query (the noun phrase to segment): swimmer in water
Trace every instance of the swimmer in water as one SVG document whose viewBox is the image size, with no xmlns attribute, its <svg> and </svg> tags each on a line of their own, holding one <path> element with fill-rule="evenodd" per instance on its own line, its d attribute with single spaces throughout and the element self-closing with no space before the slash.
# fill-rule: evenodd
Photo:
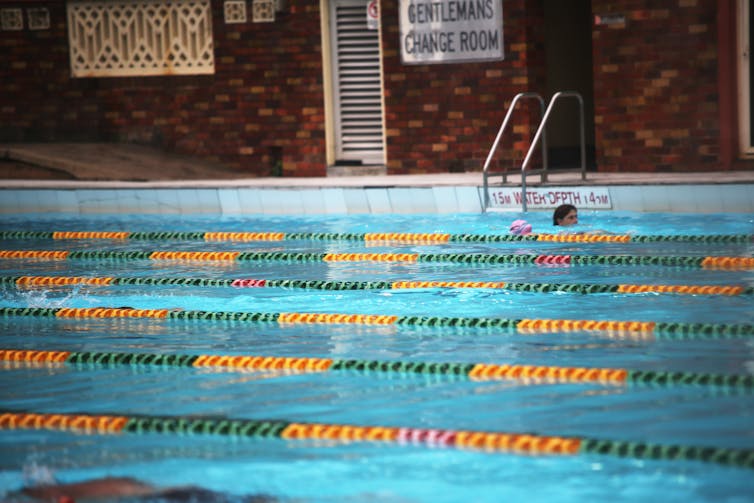
<svg viewBox="0 0 754 503">
<path fill-rule="evenodd" d="M 130 477 L 107 477 L 72 483 L 45 483 L 20 489 L 17 493 L 8 496 L 5 502 L 70 503 L 103 503 L 123 500 L 124 501 L 145 503 L 149 502 L 176 503 L 229 503 L 233 502 L 252 503 L 274 503 L 277 499 L 266 495 L 238 496 L 214 491 L 194 486 L 159 488 Z"/>
<path fill-rule="evenodd" d="M 553 226 L 564 227 L 572 227 L 578 225 L 578 211 L 575 206 L 568 204 L 562 204 L 555 209 L 553 213 Z M 568 229 L 562 232 L 577 234 L 612 234 L 609 232 L 598 229 L 594 229 L 583 231 L 577 231 Z"/>
<path fill-rule="evenodd" d="M 532 225 L 524 220 L 519 219 L 512 222 L 509 228 L 509 232 L 514 235 L 523 236 L 528 235 L 532 233 Z"/>
<path fill-rule="evenodd" d="M 578 212 L 575 206 L 568 204 L 563 204 L 556 208 L 553 213 L 553 226 L 568 227 L 578 224 Z"/>
<path fill-rule="evenodd" d="M 553 225 L 559 227 L 570 228 L 578 225 L 578 211 L 575 206 L 568 204 L 564 204 L 557 207 L 553 213 Z M 509 232 L 514 235 L 521 236 L 526 236 L 533 233 L 533 229 L 531 224 L 524 220 L 519 219 L 512 222 L 509 228 Z M 561 231 L 564 233 L 579 234 L 608 234 L 607 232 L 595 229 L 584 231 L 578 231 L 569 229 Z"/>
</svg>

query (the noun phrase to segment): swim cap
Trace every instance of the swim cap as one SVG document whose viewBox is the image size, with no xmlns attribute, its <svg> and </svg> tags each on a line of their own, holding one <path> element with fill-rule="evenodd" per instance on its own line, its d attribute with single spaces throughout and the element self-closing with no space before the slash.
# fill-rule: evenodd
<svg viewBox="0 0 754 503">
<path fill-rule="evenodd" d="M 509 230 L 511 234 L 524 236 L 532 233 L 532 227 L 529 223 L 524 220 L 516 220 L 511 223 Z"/>
</svg>

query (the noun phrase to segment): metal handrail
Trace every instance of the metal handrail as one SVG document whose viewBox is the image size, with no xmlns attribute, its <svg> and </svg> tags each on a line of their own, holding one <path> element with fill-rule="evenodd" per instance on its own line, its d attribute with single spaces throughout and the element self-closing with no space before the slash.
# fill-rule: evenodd
<svg viewBox="0 0 754 503">
<path fill-rule="evenodd" d="M 541 135 L 544 139 L 544 130 L 547 122 L 557 100 L 564 97 L 575 97 L 579 102 L 580 124 L 580 144 L 581 166 L 582 180 L 586 180 L 586 163 L 585 140 L 584 109 L 584 104 L 582 96 L 578 92 L 570 91 L 561 91 L 554 94 L 544 114 L 541 122 L 535 134 L 521 168 L 521 183 L 522 190 L 521 195 L 523 212 L 527 212 L 526 191 L 526 169 L 533 153 L 533 148 Z M 487 200 L 486 191 L 485 193 L 485 203 Z"/>
<path fill-rule="evenodd" d="M 483 169 L 483 176 L 484 198 L 483 213 L 488 208 L 489 204 L 488 181 L 488 169 L 494 154 L 497 148 L 503 133 L 507 126 L 518 101 L 524 98 L 534 98 L 538 100 L 540 104 L 540 109 L 542 116 L 542 121 L 544 121 L 545 111 L 544 99 L 539 94 L 531 92 L 524 92 L 516 95 L 513 99 L 486 159 Z M 547 157 L 546 134 L 542 133 L 542 140 L 543 164 L 545 171 L 547 170 Z M 533 146 L 537 140 L 533 140 L 532 145 Z"/>
</svg>

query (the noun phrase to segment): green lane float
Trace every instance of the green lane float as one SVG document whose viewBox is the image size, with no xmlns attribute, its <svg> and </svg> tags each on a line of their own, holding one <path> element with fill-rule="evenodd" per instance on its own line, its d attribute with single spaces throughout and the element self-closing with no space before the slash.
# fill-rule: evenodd
<svg viewBox="0 0 754 503">
<path fill-rule="evenodd" d="M 496 281 L 358 281 L 256 279 L 252 278 L 237 278 L 233 279 L 184 277 L 100 277 L 78 276 L 0 276 L 0 284 L 13 285 L 20 288 L 79 285 L 98 286 L 120 285 L 125 286 L 141 286 L 146 285 L 165 286 L 218 287 L 251 288 L 292 288 L 326 290 L 370 290 L 450 288 L 505 289 L 510 291 L 544 293 L 556 292 L 581 294 L 604 293 L 624 293 L 628 294 L 655 293 L 687 294 L 694 295 L 754 295 L 754 287 L 745 287 L 733 285 L 642 285 L 620 284 L 558 283 L 516 283 Z"/>
<path fill-rule="evenodd" d="M 723 243 L 738 243 L 745 244 L 754 241 L 754 235 L 743 234 L 691 235 L 673 235 L 557 234 L 540 233 L 523 236 L 508 234 L 467 234 L 396 232 L 368 233 L 300 232 L 204 232 L 167 231 L 145 232 L 111 231 L 0 231 L 0 239 L 8 240 L 41 239 L 71 240 L 94 239 L 155 241 L 171 240 L 178 241 L 222 241 L 237 242 L 306 240 L 311 241 L 341 241 L 407 243 L 412 244 L 473 243 L 494 243 L 523 241 L 596 243 L 615 242 L 625 243 L 632 242 L 642 243 L 653 242 L 684 242 L 718 244 Z"/>
<path fill-rule="evenodd" d="M 270 370 L 300 372 L 327 372 L 352 371 L 365 373 L 424 374 L 467 378 L 474 381 L 509 380 L 537 381 L 551 383 L 586 383 L 608 385 L 686 386 L 735 388 L 745 390 L 754 389 L 754 375 L 724 374 L 623 369 L 550 366 L 518 364 L 502 364 L 342 359 L 303 357 L 283 357 L 252 355 L 201 355 L 146 353 L 26 350 L 0 349 L 0 361 L 33 364 L 98 365 L 102 366 L 139 365 L 191 367 L 203 368 L 209 367 L 233 370 Z"/>
<path fill-rule="evenodd" d="M 97 250 L 61 251 L 35 250 L 0 250 L 0 259 L 75 260 L 111 260 L 118 261 L 141 260 L 156 260 L 218 262 L 272 261 L 297 262 L 364 262 L 415 263 L 450 263 L 496 265 L 502 264 L 564 266 L 577 265 L 645 266 L 661 266 L 737 270 L 754 269 L 754 257 L 692 256 L 642 256 L 620 255 L 556 255 L 522 254 L 446 253 L 325 253 L 269 252 L 207 251 L 119 251 Z"/>
<path fill-rule="evenodd" d="M 144 434 L 179 435 L 188 438 L 197 435 L 207 435 L 240 438 L 284 439 L 289 441 L 306 440 L 327 440 L 342 443 L 373 443 L 468 450 L 489 453 L 506 454 L 564 456 L 593 455 L 663 461 L 696 461 L 749 469 L 754 468 L 754 449 L 745 448 L 735 449 L 701 446 L 659 444 L 573 436 L 542 435 L 534 433 L 518 433 L 388 426 L 298 422 L 290 420 L 272 419 L 259 420 L 209 417 L 133 415 L 129 414 L 39 413 L 24 411 L 0 410 L 0 430 L 39 430 L 73 432 L 78 434 L 101 435 Z"/>
<path fill-rule="evenodd" d="M 67 319 L 106 318 L 143 318 L 192 321 L 259 322 L 277 323 L 282 325 L 293 324 L 345 324 L 488 329 L 500 334 L 529 334 L 583 332 L 604 334 L 609 337 L 641 339 L 720 339 L 750 337 L 754 336 L 754 325 L 742 323 L 711 323 L 560 319 L 512 319 L 506 318 L 391 315 L 340 313 L 250 312 L 159 309 L 141 309 L 102 307 L 90 308 L 49 308 L 1 307 L 0 317 L 21 316 Z"/>
</svg>

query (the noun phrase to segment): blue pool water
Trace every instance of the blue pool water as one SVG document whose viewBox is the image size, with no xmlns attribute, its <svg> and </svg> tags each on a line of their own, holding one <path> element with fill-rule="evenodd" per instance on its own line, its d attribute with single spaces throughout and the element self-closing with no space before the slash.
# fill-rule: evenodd
<svg viewBox="0 0 754 503">
<path fill-rule="evenodd" d="M 64 366 L 0 363 L 0 409 L 30 412 L 212 417 L 518 433 L 754 450 L 754 397 L 751 389 L 692 386 L 607 385 L 495 381 L 477 382 L 458 377 L 417 374 L 336 372 L 298 374 L 270 371 L 252 372 L 153 366 Z M 656 497 L 679 502 L 754 501 L 754 474 L 751 469 L 692 461 L 658 461 L 583 454 L 574 456 L 530 456 L 391 444 L 343 444 L 320 440 L 244 439 L 196 435 L 84 435 L 54 430 L 0 430 L 0 496 L 25 485 L 33 472 L 51 470 L 60 481 L 71 482 L 105 476 L 130 476 L 161 486 L 194 484 L 235 495 L 266 494 L 284 501 L 494 502 L 523 499 L 530 501 L 642 501 Z M 493 329 L 329 324 L 291 324 L 135 319 L 60 319 L 0 316 L 0 349 L 277 356 L 408 361 L 598 367 L 745 375 L 754 373 L 754 341 L 751 337 L 668 339 L 582 331 L 527 334 Z M 49 286 L 24 289 L 1 285 L 0 307 L 119 307 L 220 311 L 345 313 L 460 317 L 575 319 L 736 324 L 754 324 L 753 295 L 589 294 L 519 292 L 502 289 L 426 288 L 421 289 L 332 291 L 311 289 L 184 286 Z M 471 281 L 754 286 L 754 271 L 658 266 L 549 266 L 347 262 L 189 262 L 169 261 L 0 259 L 2 276 L 182 277 L 328 280 L 333 281 Z M 307 217 L 8 216 L 0 217 L 0 231 L 116 231 L 391 232 L 502 234 L 516 214 Z M 239 242 L 5 239 L 0 244 L 2 250 L 140 250 L 467 253 L 498 253 L 723 256 L 754 257 L 754 243 L 552 243 L 534 242 L 410 244 L 327 241 Z M 754 215 L 687 215 L 581 211 L 582 226 L 624 234 L 754 234 Z M 536 232 L 552 232 L 549 213 L 526 214 Z"/>
</svg>

